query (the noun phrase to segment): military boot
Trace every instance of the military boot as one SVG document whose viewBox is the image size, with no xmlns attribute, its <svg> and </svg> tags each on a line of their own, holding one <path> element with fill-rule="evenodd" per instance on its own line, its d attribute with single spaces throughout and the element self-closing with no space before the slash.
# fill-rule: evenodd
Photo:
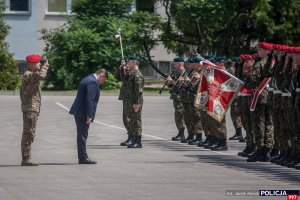
<svg viewBox="0 0 300 200">
<path fill-rule="evenodd" d="M 134 136 L 128 135 L 128 139 L 125 141 L 120 143 L 120 146 L 127 146 L 132 143 L 133 137 Z"/>
<path fill-rule="evenodd" d="M 238 140 L 243 139 L 242 132 L 242 128 L 237 128 L 236 131 L 235 135 L 233 135 L 233 136 L 228 139 L 230 140 Z"/>
<path fill-rule="evenodd" d="M 220 140 L 218 140 L 220 139 L 213 136 L 212 137 L 211 143 L 209 143 L 209 145 L 203 147 L 206 149 L 211 149 L 217 146 L 218 146 Z"/>
<path fill-rule="evenodd" d="M 271 158 L 271 148 L 269 148 L 265 147 L 264 150 L 264 161 L 266 162 L 270 162 Z"/>
<path fill-rule="evenodd" d="M 294 158 L 294 154 L 292 150 L 291 151 L 291 152 L 289 156 L 280 163 L 280 165 L 285 166 L 286 166 L 290 163 L 291 163 Z"/>
<path fill-rule="evenodd" d="M 264 154 L 264 150 L 262 147 L 261 149 L 257 149 L 253 156 L 247 159 L 247 162 L 263 162 L 265 161 Z"/>
<path fill-rule="evenodd" d="M 211 150 L 216 151 L 227 151 L 228 149 L 227 143 L 227 139 L 225 138 L 221 139 L 220 138 L 219 142 L 217 146 L 211 148 Z"/>
<path fill-rule="evenodd" d="M 26 160 L 22 160 L 21 165 L 22 166 L 39 166 L 39 163 L 35 162 L 30 159 L 24 159 Z"/>
<path fill-rule="evenodd" d="M 271 154 L 271 158 L 272 158 L 279 155 L 279 149 L 273 148 L 270 154 Z"/>
<path fill-rule="evenodd" d="M 286 164 L 288 165 L 285 165 L 289 168 L 294 168 L 295 165 L 300 162 L 300 160 L 298 156 L 296 156 L 291 160 L 292 161 Z"/>
<path fill-rule="evenodd" d="M 276 164 L 281 165 L 281 163 L 285 162 L 291 155 L 291 151 L 289 148 L 286 153 L 281 159 L 277 159 L 275 162 Z"/>
<path fill-rule="evenodd" d="M 210 140 L 213 138 L 209 135 L 208 135 L 203 143 L 203 147 L 204 147 L 210 143 Z"/>
<path fill-rule="evenodd" d="M 189 145 L 197 145 L 201 140 L 202 142 L 202 135 L 197 135 L 195 139 L 188 142 Z"/>
<path fill-rule="evenodd" d="M 295 165 L 293 167 L 296 169 L 300 170 L 300 158 L 298 163 L 295 163 Z"/>
<path fill-rule="evenodd" d="M 184 129 L 183 129 L 179 131 L 177 135 L 178 136 L 172 137 L 172 141 L 180 141 L 185 138 L 184 133 Z"/>
<path fill-rule="evenodd" d="M 256 151 L 256 146 L 257 145 L 253 144 L 252 145 L 247 156 L 249 158 L 253 156 L 254 156 L 254 155 Z"/>
<path fill-rule="evenodd" d="M 242 152 L 238 152 L 238 154 L 236 155 L 243 157 L 247 157 L 251 150 L 251 147 L 248 145 L 247 144 L 245 148 Z"/>
<path fill-rule="evenodd" d="M 143 136 L 136 136 L 134 142 L 126 147 L 130 148 L 142 148 L 141 137 Z"/>
<path fill-rule="evenodd" d="M 187 143 L 193 140 L 194 138 L 194 134 L 191 134 L 189 133 L 187 138 L 183 138 L 181 141 L 181 143 Z"/>
</svg>

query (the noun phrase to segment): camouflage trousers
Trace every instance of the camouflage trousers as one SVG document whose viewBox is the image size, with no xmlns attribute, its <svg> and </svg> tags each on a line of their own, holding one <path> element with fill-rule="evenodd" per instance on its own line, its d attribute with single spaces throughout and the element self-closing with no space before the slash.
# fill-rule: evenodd
<svg viewBox="0 0 300 200">
<path fill-rule="evenodd" d="M 285 108 L 283 114 L 285 119 L 284 123 L 286 124 L 286 128 L 285 143 L 294 153 L 296 151 L 297 143 L 299 141 L 297 141 L 296 118 L 296 111 L 293 102 L 293 96 L 288 96 L 290 97 L 284 97 L 283 100 L 284 100 L 283 103 L 285 106 Z"/>
<path fill-rule="evenodd" d="M 31 146 L 34 140 L 34 139 L 36 132 L 36 126 L 38 119 L 39 113 L 37 112 L 23 112 L 23 130 L 21 143 L 22 159 L 23 161 L 27 161 L 31 159 Z"/>
<path fill-rule="evenodd" d="M 241 106 L 240 102 L 241 103 L 238 99 L 234 99 L 231 105 L 230 110 L 231 117 L 233 124 L 233 125 L 235 129 L 242 128 L 241 115 Z"/>
<path fill-rule="evenodd" d="M 284 131 L 283 124 L 284 120 L 283 116 L 281 112 L 281 95 L 280 93 L 276 93 L 274 94 L 273 95 L 273 111 L 272 111 L 274 126 L 274 149 L 281 149 L 283 148 L 282 137 L 282 131 Z"/>
<path fill-rule="evenodd" d="M 226 139 L 227 137 L 227 131 L 225 117 L 223 119 L 221 122 L 219 122 L 211 117 L 212 116 L 207 115 L 208 124 L 207 124 L 209 128 L 209 135 L 212 136 L 213 136 L 219 139 Z"/>
<path fill-rule="evenodd" d="M 142 111 L 142 107 L 138 112 L 134 112 L 132 103 L 127 101 L 123 101 L 123 123 L 127 131 L 127 134 L 131 136 L 141 136 L 142 134 L 142 121 L 141 117 Z"/>
<path fill-rule="evenodd" d="M 241 118 L 242 124 L 246 132 L 247 142 L 247 146 L 251 147 L 254 143 L 255 145 L 255 137 L 253 127 L 253 120 L 251 117 L 250 108 L 252 97 L 253 96 L 242 96 L 240 97 L 241 105 Z"/>
<path fill-rule="evenodd" d="M 184 120 L 189 134 L 192 134 L 198 136 L 202 138 L 202 131 L 201 118 L 200 109 L 194 107 L 194 103 L 190 103 L 182 102 L 183 108 Z"/>
<path fill-rule="evenodd" d="M 300 92 L 297 92 L 296 94 L 294 107 L 295 109 L 296 117 L 295 122 L 296 120 L 296 131 L 297 141 L 296 148 L 296 152 L 300 157 Z"/>
<path fill-rule="evenodd" d="M 206 111 L 201 109 L 200 111 L 201 121 L 202 128 L 206 137 L 209 135 L 209 129 L 208 120 L 208 116 Z"/>
<path fill-rule="evenodd" d="M 257 149 L 261 149 L 265 147 L 272 149 L 273 148 L 274 140 L 274 130 L 273 121 L 272 110 L 272 106 L 267 104 L 257 104 L 255 109 L 256 110 L 251 113 L 251 117 L 253 118 L 253 124 L 255 135 L 255 140 Z"/>
<path fill-rule="evenodd" d="M 178 131 L 180 131 L 184 130 L 185 126 L 184 124 L 183 107 L 182 102 L 177 100 L 173 100 L 173 106 L 175 110 L 174 115 L 176 127 L 177 127 Z"/>
</svg>

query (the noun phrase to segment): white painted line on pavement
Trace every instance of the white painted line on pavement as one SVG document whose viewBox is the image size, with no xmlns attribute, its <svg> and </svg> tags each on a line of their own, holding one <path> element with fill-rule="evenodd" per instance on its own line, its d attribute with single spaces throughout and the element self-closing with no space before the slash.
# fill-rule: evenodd
<svg viewBox="0 0 300 200">
<path fill-rule="evenodd" d="M 178 145 L 183 145 L 187 146 L 191 148 L 198 149 L 199 151 L 199 147 L 194 146 L 190 145 L 188 145 L 185 143 L 180 143 L 173 141 L 168 140 L 166 139 L 151 135 L 143 133 L 143 135 L 156 139 L 169 142 L 171 143 L 180 144 Z M 94 123 L 102 125 L 113 128 L 121 130 L 127 130 L 124 128 L 112 125 L 97 121 L 98 120 L 94 120 Z M 223 153 L 225 152 L 212 151 L 209 149 L 202 149 L 205 150 L 209 151 L 219 154 L 225 155 L 236 156 L 232 154 Z M 62 104 L 58 102 L 56 102 L 56 104 L 65 110 L 69 112 L 70 109 L 65 106 Z"/>
</svg>

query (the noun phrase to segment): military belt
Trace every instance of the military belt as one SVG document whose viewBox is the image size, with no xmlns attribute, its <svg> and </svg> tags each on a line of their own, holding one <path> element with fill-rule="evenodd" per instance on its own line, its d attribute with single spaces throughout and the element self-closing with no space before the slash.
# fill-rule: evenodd
<svg viewBox="0 0 300 200">
<path fill-rule="evenodd" d="M 273 93 L 276 94 L 281 94 L 282 93 L 281 90 L 274 90 Z"/>
<path fill-rule="evenodd" d="M 290 97 L 291 95 L 291 93 L 282 93 L 281 96 Z"/>
</svg>

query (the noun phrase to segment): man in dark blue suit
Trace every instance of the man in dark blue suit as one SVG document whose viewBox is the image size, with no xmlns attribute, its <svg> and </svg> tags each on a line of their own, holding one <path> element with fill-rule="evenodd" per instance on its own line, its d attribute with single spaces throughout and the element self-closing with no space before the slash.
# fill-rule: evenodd
<svg viewBox="0 0 300 200">
<path fill-rule="evenodd" d="M 108 79 L 108 75 L 107 71 L 103 69 L 99 69 L 93 74 L 86 77 L 82 79 L 79 85 L 76 98 L 71 108 L 69 113 L 73 115 L 75 119 L 77 130 L 77 144 L 79 164 L 95 164 L 98 162 L 90 160 L 87 154 L 86 149 L 86 145 L 88 134 L 89 125 L 93 122 L 95 115 L 98 101 L 100 96 L 100 92 L 99 85 L 103 83 Z"/>
</svg>

